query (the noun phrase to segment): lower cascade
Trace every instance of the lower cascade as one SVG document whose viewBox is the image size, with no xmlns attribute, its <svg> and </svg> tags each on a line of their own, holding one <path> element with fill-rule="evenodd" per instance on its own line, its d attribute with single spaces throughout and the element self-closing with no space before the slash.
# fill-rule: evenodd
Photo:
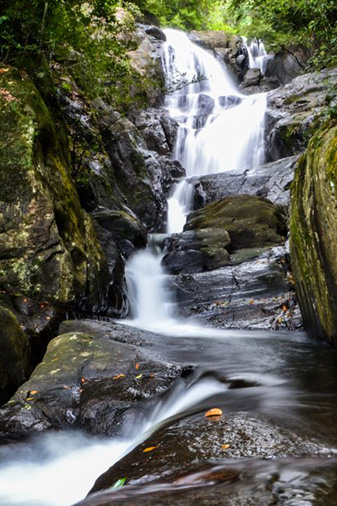
<svg viewBox="0 0 337 506">
<path fill-rule="evenodd" d="M 169 190 L 166 233 L 148 233 L 136 252 L 128 239 L 121 243 L 128 258 L 125 267 L 129 314 L 123 319 L 65 321 L 61 335 L 51 342 L 42 363 L 5 408 L 4 414 L 14 426 L 18 421 L 16 408 L 24 410 L 23 423 L 35 430 L 33 437 L 16 441 L 9 436 L 0 448 L 0 506 L 42 506 L 179 505 L 268 506 L 328 506 L 336 504 L 337 432 L 335 428 L 337 371 L 337 352 L 314 342 L 295 323 L 298 315 L 286 243 L 290 177 L 297 157 L 265 166 L 265 124 L 267 93 L 243 95 L 227 70 L 209 51 L 195 45 L 180 30 L 166 29 L 162 60 L 168 92 L 164 110 L 177 127 L 173 156 L 186 170 L 186 178 L 175 179 Z M 253 41 L 249 46 L 249 67 L 264 70 L 268 56 L 261 41 Z M 202 209 L 194 210 L 196 182 L 214 196 Z M 165 271 L 165 256 L 169 253 L 185 261 Z M 117 218 L 113 212 L 98 216 L 103 224 Z M 129 214 L 128 231 L 140 234 Z M 47 410 L 39 407 L 40 398 L 47 403 Z M 150 29 L 158 36 L 157 26 Z"/>
</svg>

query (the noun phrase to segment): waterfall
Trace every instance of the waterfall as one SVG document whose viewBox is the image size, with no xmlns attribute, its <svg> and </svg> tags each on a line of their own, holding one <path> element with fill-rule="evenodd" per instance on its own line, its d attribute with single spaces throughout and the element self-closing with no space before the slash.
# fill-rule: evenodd
<svg viewBox="0 0 337 506">
<path fill-rule="evenodd" d="M 249 68 L 259 68 L 262 74 L 265 74 L 267 64 L 268 60 L 273 56 L 268 54 L 262 41 L 258 39 L 253 39 L 248 45 L 247 38 L 243 37 L 243 41 L 247 49 L 249 60 Z"/>
<path fill-rule="evenodd" d="M 165 105 L 170 116 L 177 121 L 178 125 L 174 154 L 174 158 L 180 161 L 186 170 L 187 177 L 238 169 L 242 171 L 263 165 L 264 159 L 264 121 L 266 105 L 266 93 L 248 96 L 241 95 L 236 88 L 229 73 L 210 53 L 192 43 L 186 34 L 178 30 L 168 29 L 164 31 L 167 38 L 163 52 L 163 64 L 168 92 Z M 126 272 L 132 321 L 127 319 L 126 323 L 145 329 L 164 332 L 166 327 L 175 328 L 180 324 L 173 319 L 172 304 L 166 284 L 166 277 L 162 270 L 161 264 L 162 252 L 153 252 L 153 239 L 151 239 L 150 249 L 137 252 L 127 265 Z M 192 203 L 193 195 L 193 187 L 186 178 L 173 187 L 172 195 L 168 200 L 168 223 L 167 232 L 170 234 L 182 231 Z M 264 47 L 260 44 L 252 49 L 255 55 Z"/>
<path fill-rule="evenodd" d="M 228 171 L 237 169 L 242 171 L 259 166 L 264 163 L 264 121 L 266 105 L 266 94 L 247 96 L 241 95 L 235 87 L 228 72 L 211 54 L 191 42 L 185 33 L 167 28 L 165 32 L 167 39 L 164 49 L 163 60 L 167 87 L 170 91 L 166 99 L 166 107 L 171 117 L 177 121 L 178 129 L 174 153 L 174 158 L 180 161 L 186 170 L 187 177 Z M 191 206 L 192 191 L 185 191 L 188 187 L 180 184 L 176 188 L 169 201 L 168 232 L 180 232 Z"/>
<path fill-rule="evenodd" d="M 153 327 L 157 323 L 170 321 L 171 317 L 171 304 L 168 290 L 166 290 L 165 275 L 161 266 L 161 260 L 162 256 L 161 251 L 154 251 L 150 242 L 149 248 L 138 252 L 130 259 L 126 265 L 126 277 L 129 300 L 131 308 L 131 314 L 134 324 L 143 328 L 150 326 Z"/>
<path fill-rule="evenodd" d="M 227 389 L 227 385 L 212 377 L 203 377 L 197 376 L 191 380 L 179 380 L 163 395 L 144 404 L 144 409 L 138 412 L 132 422 L 125 425 L 122 436 L 110 440 L 92 437 L 75 431 L 54 433 L 37 436 L 21 447 L 19 446 L 13 454 L 2 461 L 0 476 L 0 506 L 68 506 L 84 498 L 98 476 L 106 470 L 149 436 L 169 419 L 179 417 L 200 409 L 206 401 L 205 407 L 209 407 L 207 400 L 218 394 L 223 394 Z M 6 457 L 6 447 L 4 453 Z"/>
</svg>

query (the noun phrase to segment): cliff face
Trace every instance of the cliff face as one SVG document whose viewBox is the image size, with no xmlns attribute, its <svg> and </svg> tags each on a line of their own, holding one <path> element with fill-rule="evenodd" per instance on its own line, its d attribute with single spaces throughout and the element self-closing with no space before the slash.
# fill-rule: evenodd
<svg viewBox="0 0 337 506">
<path fill-rule="evenodd" d="M 291 251 L 294 273 L 300 305 L 305 323 L 308 331 L 317 338 L 325 339 L 332 343 L 337 345 L 337 267 L 336 252 L 337 230 L 337 206 L 336 195 L 337 173 L 337 126 L 330 123 L 314 135 L 310 142 L 306 154 L 299 160 L 292 191 Z"/>
</svg>

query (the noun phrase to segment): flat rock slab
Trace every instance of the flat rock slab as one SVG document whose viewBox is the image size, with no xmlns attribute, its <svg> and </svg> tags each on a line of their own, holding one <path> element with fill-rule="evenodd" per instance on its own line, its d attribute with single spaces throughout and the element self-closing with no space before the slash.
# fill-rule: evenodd
<svg viewBox="0 0 337 506">
<path fill-rule="evenodd" d="M 105 332 L 104 327 L 98 322 L 67 322 L 62 325 L 63 333 L 51 341 L 43 361 L 38 365 L 30 379 L 22 385 L 14 396 L 0 411 L 0 434 L 5 437 L 17 437 L 50 428 L 62 428 L 72 426 L 84 428 L 96 434 L 110 435 L 118 433 L 123 413 L 142 399 L 152 396 L 168 387 L 174 378 L 180 375 L 183 367 L 170 364 L 153 352 L 140 347 L 151 333 L 116 324 L 107 324 L 110 332 Z M 129 340 L 136 344 L 125 343 Z"/>
<path fill-rule="evenodd" d="M 190 178 L 189 182 L 194 185 L 194 209 L 198 209 L 204 205 L 229 196 L 244 194 L 265 197 L 275 204 L 289 205 L 290 197 L 290 185 L 294 176 L 294 172 L 298 156 L 294 156 L 266 164 L 258 168 L 244 171 L 230 171 L 218 174 L 209 175 L 198 178 Z"/>
<path fill-rule="evenodd" d="M 292 287 L 292 278 L 287 270 L 286 259 L 286 250 L 282 246 L 270 249 L 250 249 L 242 250 L 231 256 L 232 265 L 208 272 L 177 275 L 172 281 L 171 287 L 175 290 L 178 301 L 178 311 L 181 316 L 194 318 L 207 324 L 218 328 L 275 329 L 284 328 L 293 330 L 301 327 L 301 319 Z"/>
</svg>

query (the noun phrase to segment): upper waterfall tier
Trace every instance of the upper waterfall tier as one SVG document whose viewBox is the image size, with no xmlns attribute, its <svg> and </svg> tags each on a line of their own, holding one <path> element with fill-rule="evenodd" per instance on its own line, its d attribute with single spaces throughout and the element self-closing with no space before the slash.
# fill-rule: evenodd
<svg viewBox="0 0 337 506">
<path fill-rule="evenodd" d="M 169 92 L 166 98 L 166 106 L 169 113 L 179 124 L 174 155 L 184 166 L 188 176 L 222 172 L 235 169 L 245 170 L 262 164 L 264 160 L 264 119 L 266 103 L 265 95 L 242 96 L 237 90 L 230 74 L 220 62 L 209 53 L 191 42 L 185 33 L 168 28 L 165 32 L 167 39 L 164 49 L 163 63 L 166 75 L 166 82 Z"/>
</svg>

